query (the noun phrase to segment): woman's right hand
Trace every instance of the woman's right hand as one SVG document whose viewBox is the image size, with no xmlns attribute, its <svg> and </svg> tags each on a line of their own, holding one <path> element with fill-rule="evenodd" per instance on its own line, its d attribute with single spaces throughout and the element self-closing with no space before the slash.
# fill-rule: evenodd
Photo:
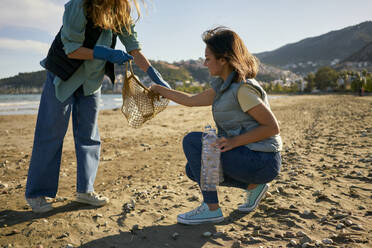
<svg viewBox="0 0 372 248">
<path fill-rule="evenodd" d="M 130 55 L 121 50 L 112 49 L 112 48 L 105 46 L 100 45 L 96 45 L 93 50 L 93 56 L 94 58 L 104 60 L 121 65 L 128 61 L 133 59 L 134 58 Z"/>
</svg>

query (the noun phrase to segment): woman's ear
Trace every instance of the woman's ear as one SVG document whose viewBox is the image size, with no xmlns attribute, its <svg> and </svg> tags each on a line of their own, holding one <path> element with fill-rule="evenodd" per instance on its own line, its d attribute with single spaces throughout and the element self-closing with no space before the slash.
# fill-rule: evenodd
<svg viewBox="0 0 372 248">
<path fill-rule="evenodd" d="M 227 64 L 227 60 L 226 59 L 222 57 L 223 58 L 219 58 L 218 60 L 220 64 L 220 65 L 225 66 Z"/>
</svg>

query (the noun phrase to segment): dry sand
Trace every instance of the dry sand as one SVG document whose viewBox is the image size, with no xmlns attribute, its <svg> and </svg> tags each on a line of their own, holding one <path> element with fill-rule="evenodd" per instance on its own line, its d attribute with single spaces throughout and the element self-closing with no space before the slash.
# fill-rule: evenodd
<svg viewBox="0 0 372 248">
<path fill-rule="evenodd" d="M 220 187 L 219 192 L 225 221 L 216 225 L 186 226 L 175 223 L 177 214 L 190 210 L 198 205 L 201 197 L 196 184 L 187 178 L 184 171 L 185 161 L 181 145 L 183 136 L 190 131 L 200 131 L 206 123 L 213 123 L 209 107 L 189 108 L 180 106 L 170 107 L 139 129 L 129 128 L 119 109 L 100 112 L 99 124 L 102 143 L 101 161 L 94 189 L 111 199 L 111 203 L 101 208 L 94 208 L 74 202 L 76 174 L 76 165 L 71 127 L 66 136 L 62 161 L 58 196 L 53 200 L 54 210 L 45 214 L 33 214 L 24 200 L 24 192 L 33 139 L 36 116 L 0 116 L 0 247 L 7 247 L 317 247 L 372 247 L 372 184 L 372 155 L 371 151 L 372 137 L 372 97 L 340 96 L 328 95 L 323 96 L 293 96 L 271 100 L 272 109 L 280 122 L 284 148 L 282 153 L 283 165 L 281 175 L 272 182 L 269 192 L 256 211 L 248 214 L 239 213 L 236 208 L 243 199 L 243 192 L 239 189 Z M 211 236 L 202 236 L 209 231 Z"/>
</svg>

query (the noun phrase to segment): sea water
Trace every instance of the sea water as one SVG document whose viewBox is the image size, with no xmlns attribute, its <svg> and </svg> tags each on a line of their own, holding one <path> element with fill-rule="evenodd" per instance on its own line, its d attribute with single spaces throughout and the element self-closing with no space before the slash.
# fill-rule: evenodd
<svg viewBox="0 0 372 248">
<path fill-rule="evenodd" d="M 6 115 L 27 114 L 37 114 L 40 98 L 40 94 L 24 94 L 20 95 L 0 95 L 0 115 Z M 122 102 L 122 95 L 116 94 L 102 94 L 101 97 L 99 106 L 100 110 L 104 110 L 111 109 L 121 108 Z"/>
</svg>

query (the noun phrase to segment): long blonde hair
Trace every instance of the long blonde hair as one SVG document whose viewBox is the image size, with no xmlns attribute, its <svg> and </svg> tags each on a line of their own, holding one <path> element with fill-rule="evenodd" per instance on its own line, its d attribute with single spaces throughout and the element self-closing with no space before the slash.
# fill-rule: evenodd
<svg viewBox="0 0 372 248">
<path fill-rule="evenodd" d="M 259 61 L 256 57 L 249 52 L 242 39 L 233 31 L 225 27 L 221 26 L 205 31 L 202 36 L 203 41 L 205 42 L 207 46 L 212 52 L 217 59 L 224 58 L 238 75 L 234 79 L 234 81 L 244 81 L 248 78 L 253 78 L 258 74 Z"/>
<path fill-rule="evenodd" d="M 122 33 L 124 27 L 129 34 L 131 33 L 131 26 L 133 22 L 131 15 L 132 8 L 130 0 L 84 0 L 84 8 L 86 12 L 87 17 L 91 18 L 94 24 L 99 27 L 103 29 L 110 29 L 114 32 L 118 33 Z M 139 5 L 137 0 L 132 0 L 137 12 L 137 20 L 139 19 L 141 14 Z"/>
</svg>

